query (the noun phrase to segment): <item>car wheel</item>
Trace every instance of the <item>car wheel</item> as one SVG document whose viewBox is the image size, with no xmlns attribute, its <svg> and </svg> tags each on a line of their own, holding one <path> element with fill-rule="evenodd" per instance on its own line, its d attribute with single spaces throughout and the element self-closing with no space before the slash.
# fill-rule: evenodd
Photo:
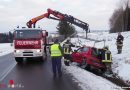
<svg viewBox="0 0 130 90">
<path fill-rule="evenodd" d="M 85 70 L 91 71 L 91 67 L 88 63 L 85 68 Z"/>
<path fill-rule="evenodd" d="M 86 60 L 86 58 L 84 58 L 83 57 L 82 62 L 80 66 L 81 68 L 85 69 L 87 65 Z"/>
<path fill-rule="evenodd" d="M 23 62 L 23 58 L 21 57 L 15 57 L 15 61 L 19 64 Z"/>
<path fill-rule="evenodd" d="M 103 74 L 107 71 L 106 70 L 105 68 L 101 68 L 101 74 Z"/>
</svg>

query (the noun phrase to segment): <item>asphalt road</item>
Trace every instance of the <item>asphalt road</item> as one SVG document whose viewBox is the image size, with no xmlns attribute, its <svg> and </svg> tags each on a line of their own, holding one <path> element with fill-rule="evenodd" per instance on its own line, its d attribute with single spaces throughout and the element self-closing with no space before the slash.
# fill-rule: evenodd
<svg viewBox="0 0 130 90">
<path fill-rule="evenodd" d="M 63 72 L 63 76 L 60 78 L 56 77 L 54 80 L 52 72 L 51 61 L 49 57 L 48 58 L 44 63 L 33 61 L 35 62 L 29 62 L 19 65 L 15 62 L 13 55 L 14 54 L 10 54 L 0 57 L 0 86 L 0 90 L 81 90 L 77 83 L 72 80 L 72 76 L 71 76 L 65 72 Z M 15 84 L 14 88 L 11 88 L 7 85 L 10 85 L 12 80 L 13 80 L 14 86 Z"/>
</svg>

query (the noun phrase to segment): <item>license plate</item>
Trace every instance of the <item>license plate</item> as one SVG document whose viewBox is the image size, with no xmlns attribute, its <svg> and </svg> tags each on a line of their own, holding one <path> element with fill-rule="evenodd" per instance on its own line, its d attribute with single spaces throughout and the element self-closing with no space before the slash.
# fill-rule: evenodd
<svg viewBox="0 0 130 90">
<path fill-rule="evenodd" d="M 31 52 L 31 50 L 24 50 L 24 52 Z"/>
</svg>

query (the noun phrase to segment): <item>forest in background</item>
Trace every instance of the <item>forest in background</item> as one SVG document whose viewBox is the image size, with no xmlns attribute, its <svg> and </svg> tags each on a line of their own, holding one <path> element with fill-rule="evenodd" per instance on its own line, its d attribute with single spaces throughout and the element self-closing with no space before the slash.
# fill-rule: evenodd
<svg viewBox="0 0 130 90">
<path fill-rule="evenodd" d="M 120 0 L 120 1 L 118 5 L 117 9 L 115 9 L 111 17 L 109 23 L 110 21 L 110 33 L 120 32 L 129 31 L 130 31 L 130 1 L 128 0 Z"/>
<path fill-rule="evenodd" d="M 12 43 L 13 41 L 13 33 L 9 32 L 5 33 L 0 33 L 0 43 Z"/>
</svg>

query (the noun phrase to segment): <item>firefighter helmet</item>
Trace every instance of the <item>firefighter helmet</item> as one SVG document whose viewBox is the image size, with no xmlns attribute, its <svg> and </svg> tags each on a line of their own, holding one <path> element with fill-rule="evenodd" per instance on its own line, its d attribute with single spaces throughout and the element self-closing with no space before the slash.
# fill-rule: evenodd
<svg viewBox="0 0 130 90">
<path fill-rule="evenodd" d="M 108 46 L 104 46 L 103 49 L 109 50 L 109 47 Z"/>
</svg>

